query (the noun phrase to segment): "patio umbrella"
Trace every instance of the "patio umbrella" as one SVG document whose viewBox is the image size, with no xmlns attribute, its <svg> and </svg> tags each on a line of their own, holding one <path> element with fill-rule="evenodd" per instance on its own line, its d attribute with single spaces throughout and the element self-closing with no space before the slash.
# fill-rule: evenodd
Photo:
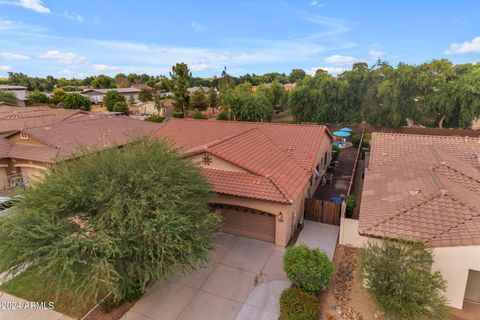
<svg viewBox="0 0 480 320">
<path fill-rule="evenodd" d="M 346 127 L 339 129 L 339 131 L 350 132 L 354 131 L 353 130 L 353 129 Z"/>
<path fill-rule="evenodd" d="M 351 133 L 343 131 L 337 131 L 333 132 L 333 135 L 339 137 L 348 137 L 352 134 Z"/>
</svg>

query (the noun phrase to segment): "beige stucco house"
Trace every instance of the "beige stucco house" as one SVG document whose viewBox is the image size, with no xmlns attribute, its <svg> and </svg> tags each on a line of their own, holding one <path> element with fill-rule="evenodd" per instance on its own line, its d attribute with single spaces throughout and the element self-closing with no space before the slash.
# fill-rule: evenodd
<svg viewBox="0 0 480 320">
<path fill-rule="evenodd" d="M 362 194 L 359 221 L 342 217 L 339 243 L 347 245 L 362 247 L 366 241 L 385 237 L 393 239 L 400 238 L 423 241 L 433 252 L 435 261 L 433 268 L 441 272 L 448 285 L 445 293 L 452 307 L 460 309 L 466 304 L 470 306 L 480 304 L 480 138 L 383 133 L 372 133 L 370 164 L 365 172 L 364 186 Z"/>
<path fill-rule="evenodd" d="M 103 103 L 103 100 L 107 92 L 111 91 L 115 91 L 126 98 L 127 102 L 132 100 L 136 102 L 138 101 L 138 97 L 141 90 L 137 88 L 133 87 L 127 88 L 121 88 L 99 89 L 87 89 L 81 92 L 81 94 L 89 99 L 93 103 Z"/>
<path fill-rule="evenodd" d="M 15 130 L 0 136 L 0 190 L 16 184 L 29 184 L 39 179 L 44 175 L 46 170 L 54 169 L 57 163 L 73 158 L 86 151 L 99 151 L 114 147 L 120 147 L 130 142 L 138 136 L 148 135 L 159 128 L 159 124 L 152 122 L 135 120 L 120 116 L 107 116 L 88 114 L 84 113 L 82 117 L 76 117 L 60 122 L 49 125 Z"/>
<path fill-rule="evenodd" d="M 304 199 L 312 195 L 320 182 L 331 159 L 331 147 L 332 135 L 326 127 L 320 125 L 238 122 L 184 119 L 170 119 L 163 123 L 160 129 L 154 133 L 153 137 L 165 140 L 184 155 L 201 165 L 203 173 L 212 184 L 216 195 L 211 201 L 211 207 L 221 212 L 224 222 L 223 231 L 272 242 L 279 246 L 286 246 L 297 226 L 303 217 L 304 209 Z"/>
</svg>

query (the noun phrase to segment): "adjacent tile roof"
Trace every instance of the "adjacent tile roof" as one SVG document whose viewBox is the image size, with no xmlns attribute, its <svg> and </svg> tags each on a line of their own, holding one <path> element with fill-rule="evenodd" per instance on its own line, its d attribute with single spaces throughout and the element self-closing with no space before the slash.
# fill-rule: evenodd
<svg viewBox="0 0 480 320">
<path fill-rule="evenodd" d="M 323 139 L 331 137 L 330 133 L 326 127 L 318 125 L 298 125 L 271 123 L 266 123 L 215 121 L 184 119 L 171 119 L 163 124 L 152 136 L 158 138 L 165 139 L 175 148 L 183 152 L 186 156 L 206 152 L 223 159 L 247 171 L 246 173 L 204 168 L 204 173 L 214 186 L 215 191 L 219 193 L 286 203 L 292 203 L 303 189 L 312 173 L 314 161 Z"/>
<path fill-rule="evenodd" d="M 472 138 L 383 133 L 373 133 L 370 164 L 365 174 L 365 178 L 360 211 L 359 232 L 364 235 L 376 237 L 403 238 L 414 240 L 421 240 L 433 247 L 472 245 L 480 245 L 480 138 Z"/>
<path fill-rule="evenodd" d="M 27 88 L 28 87 L 13 85 L 8 85 L 0 84 L 0 90 L 26 90 Z"/>
<path fill-rule="evenodd" d="M 54 109 L 47 107 L 21 107 L 2 105 L 0 108 L 0 133 L 10 132 L 16 130 L 49 125 L 87 114 L 83 111 L 77 110 L 61 109 L 63 108 Z"/>
<path fill-rule="evenodd" d="M 159 128 L 160 124 L 151 122 L 130 119 L 126 117 L 114 116 L 116 117 L 98 117 L 90 118 L 74 121 L 73 120 L 55 124 L 51 126 L 32 128 L 21 130 L 33 139 L 40 141 L 43 145 L 35 145 L 23 143 L 14 143 L 9 142 L 10 147 L 4 142 L 16 133 L 12 133 L 6 136 L 0 144 L 0 156 L 11 158 L 15 158 L 52 163 L 71 158 L 82 152 L 93 150 L 97 151 L 123 145 L 129 142 L 133 139 L 142 135 L 148 135 Z"/>
<path fill-rule="evenodd" d="M 94 91 L 104 94 L 105 94 L 110 91 L 116 91 L 120 93 L 139 93 L 141 90 L 137 88 L 131 87 L 127 87 L 129 88 L 117 88 L 99 89 L 86 89 L 80 93 L 85 93 L 89 92 Z"/>
</svg>

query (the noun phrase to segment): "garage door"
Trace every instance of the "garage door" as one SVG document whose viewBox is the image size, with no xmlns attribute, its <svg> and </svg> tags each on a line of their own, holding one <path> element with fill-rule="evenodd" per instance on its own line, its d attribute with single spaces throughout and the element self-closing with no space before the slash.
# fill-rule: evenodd
<svg viewBox="0 0 480 320">
<path fill-rule="evenodd" d="M 275 242 L 275 217 L 271 214 L 253 209 L 243 207 L 220 204 L 215 204 L 211 207 L 222 214 L 223 222 L 222 232 L 230 233 L 247 237 L 271 242 Z"/>
<path fill-rule="evenodd" d="M 7 169 L 3 167 L 0 167 L 0 190 L 6 188 L 7 186 Z"/>
</svg>

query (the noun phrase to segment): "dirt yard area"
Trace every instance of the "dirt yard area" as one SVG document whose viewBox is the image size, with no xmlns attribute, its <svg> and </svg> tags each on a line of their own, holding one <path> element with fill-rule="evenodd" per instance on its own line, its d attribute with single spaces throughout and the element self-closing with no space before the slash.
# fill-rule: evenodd
<svg viewBox="0 0 480 320">
<path fill-rule="evenodd" d="M 321 298 L 321 315 L 320 320 L 372 320 L 376 319 L 380 320 L 384 320 L 382 313 L 372 299 L 369 294 L 362 286 L 360 275 L 359 249 L 338 245 L 333 260 L 335 264 L 335 274 L 331 285 L 327 291 L 322 294 Z"/>
</svg>

